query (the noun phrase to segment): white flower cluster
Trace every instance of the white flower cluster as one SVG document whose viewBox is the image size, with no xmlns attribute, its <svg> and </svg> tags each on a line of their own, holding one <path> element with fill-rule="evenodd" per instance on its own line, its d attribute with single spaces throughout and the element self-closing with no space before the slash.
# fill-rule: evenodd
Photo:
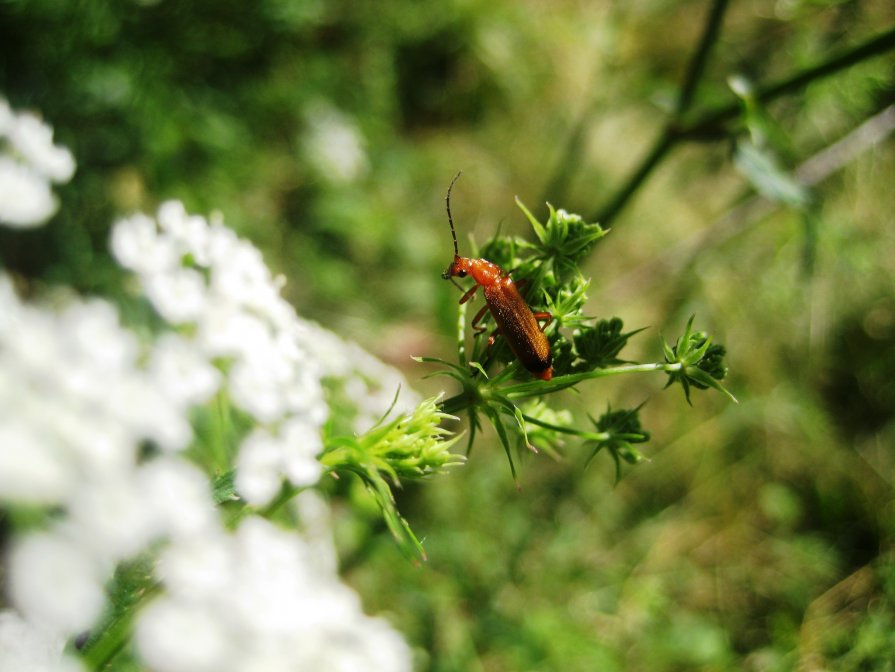
<svg viewBox="0 0 895 672">
<path fill-rule="evenodd" d="M 325 560 L 333 555 L 330 539 L 314 540 L 281 530 L 259 517 L 249 517 L 233 535 L 222 533 L 196 541 L 175 543 L 164 552 L 158 569 L 168 592 L 142 613 L 136 633 L 138 647 L 151 668 L 160 672 L 216 672 L 222 669 L 235 672 L 311 670 L 322 672 L 377 671 L 410 672 L 410 653 L 406 644 L 385 621 L 364 616 L 356 594 L 335 579 L 335 568 Z M 311 491 L 300 497 L 316 497 Z"/>
<path fill-rule="evenodd" d="M 363 434 L 379 421 L 394 402 L 394 412 L 398 414 L 410 414 L 423 400 L 407 383 L 406 379 L 394 368 L 386 364 L 355 343 L 343 339 L 336 334 L 312 322 L 299 318 L 302 339 L 313 358 L 322 364 L 325 376 L 343 381 L 345 395 L 354 407 L 354 431 L 358 434 Z"/>
<path fill-rule="evenodd" d="M 237 490 L 251 504 L 264 505 L 279 491 L 283 476 L 296 486 L 313 485 L 323 470 L 315 456 L 322 450 L 321 427 L 328 414 L 321 382 L 323 373 L 320 361 L 308 352 L 303 327 L 291 305 L 280 296 L 281 280 L 273 278 L 257 249 L 218 221 L 187 214 L 181 203 L 173 201 L 162 204 L 155 219 L 139 213 L 116 223 L 112 233 L 112 252 L 120 263 L 137 274 L 144 293 L 161 316 L 174 326 L 188 325 L 195 335 L 188 342 L 199 359 L 227 362 L 227 386 L 232 403 L 253 416 L 259 424 L 241 445 L 237 466 Z"/>
<path fill-rule="evenodd" d="M 105 606 L 104 584 L 117 563 L 144 550 L 155 540 L 166 540 L 157 572 L 166 592 L 139 614 L 136 629 L 138 652 L 152 668 L 163 671 L 316 669 L 323 670 L 410 670 L 410 653 L 404 641 L 383 621 L 364 616 L 355 594 L 339 582 L 334 565 L 332 544 L 280 531 L 258 517 L 248 517 L 234 535 L 224 531 L 211 501 L 207 477 L 180 455 L 193 438 L 187 412 L 227 385 L 233 400 L 258 421 L 245 439 L 238 458 L 237 485 L 245 498 L 263 503 L 276 492 L 283 475 L 296 484 L 311 484 L 319 478 L 320 425 L 327 414 L 319 382 L 325 368 L 317 357 L 325 354 L 342 363 L 343 373 L 389 374 L 362 350 L 338 349 L 340 339 L 301 319 L 279 297 L 276 285 L 253 248 L 219 225 L 186 215 L 179 203 L 163 205 L 157 221 L 140 215 L 116 224 L 112 245 L 120 261 L 137 272 L 145 292 L 160 314 L 174 324 L 189 324 L 191 337 L 169 332 L 144 347 L 119 322 L 117 311 L 107 302 L 70 300 L 57 312 L 20 302 L 8 278 L 0 275 L 0 502 L 52 506 L 57 512 L 50 527 L 16 539 L 8 558 L 9 598 L 16 610 L 0 613 L 0 669 L 71 671 L 81 669 L 77 659 L 61 655 L 65 640 L 92 627 Z M 161 449 L 154 458 L 140 455 L 146 441 Z M 226 360 L 226 378 L 213 362 Z M 313 352 L 301 344 L 318 337 Z"/>
<path fill-rule="evenodd" d="M 385 621 L 364 616 L 355 593 L 339 582 L 325 504 L 308 491 L 297 497 L 304 533 L 282 531 L 260 517 L 248 515 L 233 534 L 224 528 L 212 500 L 208 479 L 182 452 L 196 440 L 189 419 L 192 407 L 208 403 L 220 390 L 255 422 L 237 454 L 236 488 L 246 501 L 262 506 L 276 494 L 283 478 L 298 486 L 312 485 L 320 478 L 321 427 L 328 414 L 321 382 L 324 375 L 343 375 L 364 417 L 383 414 L 403 378 L 374 358 L 299 317 L 279 295 L 281 281 L 272 277 L 258 250 L 216 221 L 188 215 L 180 203 L 164 203 L 155 219 L 138 214 L 115 224 L 111 246 L 118 261 L 137 275 L 144 296 L 175 330 L 143 343 L 121 324 L 115 307 L 104 301 L 67 297 L 51 309 L 20 301 L 9 278 L 0 272 L 0 505 L 25 512 L 31 527 L 14 526 L 3 570 L 8 609 L 0 613 L 0 670 L 74 672 L 84 669 L 78 657 L 63 653 L 66 642 L 95 626 L 106 607 L 106 583 L 119 562 L 140 555 L 160 557 L 154 572 L 164 591 L 136 614 L 136 652 L 150 668 L 162 672 L 316 670 L 406 672 L 411 666 L 408 646 Z M 48 218 L 57 207 L 48 183 L 70 180 L 75 164 L 69 152 L 52 144 L 52 130 L 31 114 L 15 114 L 0 97 L 0 223 L 33 227 Z M 410 392 L 398 406 L 406 408 L 414 397 Z"/>
<path fill-rule="evenodd" d="M 63 183 L 70 180 L 75 170 L 75 163 L 72 154 L 65 148 L 53 144 L 53 130 L 34 114 L 14 112 L 4 98 L 0 97 L 0 224 L 22 228 L 39 226 L 57 211 L 58 203 L 51 189 L 50 183 Z"/>
<path fill-rule="evenodd" d="M 117 563 L 136 554 L 156 538 L 195 538 L 217 522 L 206 476 L 176 453 L 191 441 L 192 431 L 185 417 L 188 404 L 207 397 L 217 385 L 211 365 L 193 362 L 192 369 L 207 382 L 191 399 L 167 393 L 171 386 L 163 377 L 179 347 L 172 335 L 144 353 L 131 333 L 119 325 L 116 309 L 102 301 L 71 301 L 58 313 L 20 302 L 7 277 L 0 275 L 0 502 L 51 507 L 57 512 L 44 529 L 16 539 L 8 556 L 8 594 L 19 615 L 7 614 L 0 621 L 0 643 L 15 638 L 10 632 L 30 632 L 21 642 L 32 642 L 45 653 L 55 645 L 57 656 L 65 639 L 92 626 L 105 605 L 104 583 Z M 0 647 L 0 669 L 29 669 L 10 664 L 21 652 Z M 140 461 L 139 448 L 147 440 L 163 450 L 157 459 Z"/>
</svg>

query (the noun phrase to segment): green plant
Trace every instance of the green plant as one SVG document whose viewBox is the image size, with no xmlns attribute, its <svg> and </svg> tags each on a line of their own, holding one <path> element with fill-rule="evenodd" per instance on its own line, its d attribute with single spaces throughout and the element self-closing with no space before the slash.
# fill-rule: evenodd
<svg viewBox="0 0 895 672">
<path fill-rule="evenodd" d="M 668 385 L 680 385 L 689 404 L 691 389 L 715 389 L 736 400 L 720 383 L 726 375 L 724 346 L 713 344 L 710 335 L 693 330 L 691 317 L 682 336 L 673 344 L 664 344 L 665 361 L 642 363 L 626 361 L 619 356 L 631 337 L 643 329 L 625 331 L 623 321 L 617 317 L 599 320 L 583 315 L 589 282 L 579 270 L 579 263 L 608 230 L 548 204 L 549 216 L 543 224 L 517 199 L 518 205 L 535 231 L 535 243 L 518 238 L 495 238 L 482 248 L 481 256 L 505 268 L 515 269 L 513 275 L 527 283 L 526 292 L 534 308 L 548 310 L 554 318 L 546 328 L 553 355 L 554 376 L 550 381 L 534 380 L 521 368 L 505 344 L 489 346 L 486 338 L 475 338 L 470 354 L 466 345 L 466 304 L 460 304 L 457 335 L 458 363 L 422 356 L 417 361 L 439 364 L 442 368 L 432 374 L 454 378 L 462 390 L 442 403 L 445 414 L 467 413 L 469 424 L 468 454 L 485 419 L 492 425 L 505 452 L 514 480 L 519 484 L 512 451 L 519 446 L 537 453 L 536 442 L 551 453 L 560 435 L 578 437 L 591 447 L 591 458 L 603 449 L 610 454 L 618 472 L 622 461 L 633 465 L 645 459 L 636 446 L 649 440 L 649 434 L 641 426 L 639 416 L 640 407 L 614 410 L 610 407 L 597 419 L 590 418 L 594 430 L 576 428 L 547 404 L 545 398 L 592 379 L 632 373 L 661 372 L 668 374 Z M 531 440 L 531 426 L 538 428 L 538 441 Z"/>
</svg>

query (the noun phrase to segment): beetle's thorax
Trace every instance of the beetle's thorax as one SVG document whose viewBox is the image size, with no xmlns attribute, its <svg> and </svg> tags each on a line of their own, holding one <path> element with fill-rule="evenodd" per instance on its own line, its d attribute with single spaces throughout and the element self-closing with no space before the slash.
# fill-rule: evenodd
<svg viewBox="0 0 895 672">
<path fill-rule="evenodd" d="M 448 278 L 455 276 L 471 276 L 477 284 L 485 286 L 494 285 L 503 275 L 503 270 L 497 265 L 484 259 L 474 259 L 457 256 L 445 272 L 443 277 Z"/>
</svg>

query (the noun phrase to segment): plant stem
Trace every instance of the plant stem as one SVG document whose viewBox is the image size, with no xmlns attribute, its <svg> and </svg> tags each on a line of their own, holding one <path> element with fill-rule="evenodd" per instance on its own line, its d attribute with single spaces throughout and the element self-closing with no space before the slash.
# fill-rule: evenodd
<svg viewBox="0 0 895 672">
<path fill-rule="evenodd" d="M 722 125 L 739 115 L 742 104 L 737 100 L 700 115 L 693 123 L 681 124 L 681 103 L 690 104 L 683 91 L 678 104 L 678 112 L 669 119 L 662 133 L 641 163 L 603 209 L 594 215 L 593 219 L 605 226 L 613 220 L 660 161 L 672 148 L 684 140 L 716 139 L 726 137 Z M 887 52 L 895 47 L 895 27 L 888 30 L 842 53 L 815 65 L 796 72 L 776 82 L 756 87 L 755 96 L 757 100 L 765 103 L 781 96 L 798 90 L 810 83 L 836 73 L 861 61 Z"/>
<path fill-rule="evenodd" d="M 630 373 L 663 371 L 668 373 L 680 370 L 682 364 L 675 362 L 662 362 L 660 363 L 633 364 L 597 369 L 585 372 L 559 376 L 546 383 L 538 381 L 520 383 L 500 388 L 498 393 L 510 399 L 521 399 L 560 391 L 585 380 Z M 455 415 L 460 412 L 479 402 L 477 400 L 487 399 L 489 395 L 488 390 L 482 390 L 479 397 L 469 393 L 462 393 L 446 399 L 441 405 L 441 411 L 450 415 Z"/>
<path fill-rule="evenodd" d="M 688 110 L 693 100 L 696 90 L 704 72 L 709 53 L 720 35 L 720 29 L 729 0 L 714 0 L 703 30 L 699 45 L 690 62 L 675 110 L 674 117 L 679 118 Z"/>
<path fill-rule="evenodd" d="M 823 62 L 796 72 L 776 82 L 757 87 L 753 97 L 757 100 L 766 103 L 788 93 L 798 90 L 812 82 L 833 74 L 873 56 L 881 55 L 895 47 L 895 26 L 875 37 Z M 741 101 L 734 101 L 707 112 L 694 122 L 680 126 L 674 134 L 681 139 L 699 139 L 707 137 L 717 137 L 722 131 L 721 125 L 737 116 L 741 109 Z"/>
<path fill-rule="evenodd" d="M 138 598 L 127 607 L 123 614 L 111 622 L 102 634 L 83 653 L 84 666 L 89 670 L 101 670 L 106 668 L 111 660 L 118 654 L 131 638 L 133 627 L 133 622 L 140 607 L 148 599 L 160 592 L 162 586 L 156 582 L 152 582 L 146 587 Z"/>
</svg>

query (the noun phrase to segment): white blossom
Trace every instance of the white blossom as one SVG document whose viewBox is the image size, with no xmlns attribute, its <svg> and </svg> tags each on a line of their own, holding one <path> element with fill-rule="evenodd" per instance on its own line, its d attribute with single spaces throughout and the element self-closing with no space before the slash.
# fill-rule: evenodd
<svg viewBox="0 0 895 672">
<path fill-rule="evenodd" d="M 279 490 L 282 477 L 282 453 L 280 441 L 263 428 L 255 428 L 241 444 L 236 466 L 236 489 L 247 502 L 256 505 L 267 504 Z"/>
<path fill-rule="evenodd" d="M 80 672 L 84 669 L 79 662 L 63 653 L 65 638 L 34 625 L 21 617 L 17 612 L 7 610 L 0 613 L 0 670 L 19 672 Z"/>
<path fill-rule="evenodd" d="M 322 472 L 322 467 L 316 458 L 323 450 L 323 443 L 318 430 L 312 424 L 299 417 L 286 422 L 280 430 L 282 443 L 282 458 L 283 470 L 290 482 L 296 486 L 312 485 L 317 482 Z"/>
<path fill-rule="evenodd" d="M 367 171 L 369 162 L 364 146 L 364 139 L 354 122 L 345 114 L 327 105 L 314 105 L 308 114 L 308 130 L 304 140 L 305 153 L 308 160 L 321 176 L 332 182 L 350 182 L 360 177 Z"/>
<path fill-rule="evenodd" d="M 210 487 L 207 477 L 196 467 L 184 460 L 171 456 L 164 456 L 141 465 L 136 475 L 136 488 L 148 513 L 148 522 L 151 537 L 202 538 L 205 534 L 215 530 L 218 521 L 217 514 L 210 497 Z"/>
<path fill-rule="evenodd" d="M 73 156 L 66 148 L 54 145 L 52 128 L 43 123 L 38 117 L 26 112 L 18 114 L 8 133 L 11 144 L 19 151 L 28 164 L 45 177 L 55 182 L 68 182 L 75 172 L 75 164 Z"/>
<path fill-rule="evenodd" d="M 284 480 L 296 487 L 312 487 L 322 475 L 322 427 L 329 413 L 322 380 L 327 375 L 344 375 L 363 419 L 384 413 L 403 380 L 394 370 L 314 324 L 303 321 L 280 295 L 284 280 L 270 272 L 258 251 L 219 222 L 188 214 L 180 202 L 167 202 L 154 218 L 137 214 L 115 223 L 110 246 L 118 262 L 135 273 L 143 295 L 175 332 L 137 336 L 121 324 L 117 310 L 106 301 L 68 298 L 52 309 L 19 301 L 8 278 L 0 273 L 0 501 L 52 507 L 43 530 L 12 534 L 6 580 L 11 611 L 0 617 L 0 669 L 77 671 L 78 664 L 62 654 L 63 641 L 94 626 L 105 605 L 105 585 L 118 563 L 133 557 L 158 558 L 154 576 L 163 583 L 162 595 L 137 612 L 134 632 L 138 653 L 151 669 L 167 672 L 294 670 L 401 672 L 411 669 L 408 646 L 386 621 L 365 616 L 356 593 L 339 581 L 326 504 L 305 492 L 299 496 L 297 510 L 306 523 L 303 533 L 283 531 L 255 515 L 245 518 L 234 533 L 225 530 L 212 500 L 208 477 L 187 459 L 198 447 L 190 420 L 192 407 L 208 403 L 216 393 L 250 416 L 251 429 L 241 440 L 235 460 L 235 489 L 248 504 L 265 505 L 279 492 Z M 3 162 L 57 180 L 70 173 L 65 151 L 52 144 L 52 131 L 36 118 L 16 115 L 0 98 L 0 130 L 18 154 L 0 158 L 0 203 L 4 202 Z M 413 405 L 406 392 L 397 406 Z M 34 208 L 35 198 L 21 205 Z"/>
<path fill-rule="evenodd" d="M 339 581 L 331 565 L 320 562 L 318 542 L 309 543 L 302 537 L 279 529 L 259 517 L 252 516 L 243 521 L 235 534 L 210 535 L 201 546 L 186 540 L 174 543 L 164 554 L 160 572 L 167 592 L 138 616 L 137 643 L 140 654 L 152 668 L 167 672 L 184 672 L 209 669 L 234 672 L 290 670 L 410 672 L 410 651 L 402 639 L 385 621 L 364 615 L 357 596 Z"/>
<path fill-rule="evenodd" d="M 15 113 L 4 98 L 0 97 L 0 147 L 6 146 L 6 151 L 0 150 L 0 223 L 14 227 L 33 227 L 41 225 L 56 212 L 58 202 L 51 189 L 50 182 L 63 183 L 69 181 L 75 170 L 75 161 L 69 150 L 53 143 L 53 130 L 33 113 Z"/>
<path fill-rule="evenodd" d="M 76 536 L 58 531 L 34 534 L 18 540 L 9 557 L 10 595 L 15 606 L 32 622 L 41 624 L 54 633 L 66 635 L 86 630 L 99 615 L 105 600 L 101 567 Z"/>
<path fill-rule="evenodd" d="M 161 672 L 217 672 L 229 669 L 228 663 L 236 652 L 232 649 L 234 644 L 222 622 L 221 614 L 213 612 L 207 605 L 161 599 L 156 601 L 141 612 L 136 631 L 136 642 L 143 656 L 152 669 Z"/>
<path fill-rule="evenodd" d="M 126 268 L 149 276 L 176 268 L 179 261 L 178 250 L 173 240 L 159 235 L 155 221 L 141 212 L 130 217 L 118 221 L 112 229 L 110 245 L 113 254 L 119 263 Z"/>
<path fill-rule="evenodd" d="M 21 228 L 39 226 L 57 210 L 58 203 L 46 179 L 29 167 L 0 155 L 0 223 Z"/>
<path fill-rule="evenodd" d="M 237 463 L 236 486 L 238 493 L 251 503 L 259 506 L 268 503 L 278 491 L 283 474 L 294 486 L 306 486 L 315 484 L 322 473 L 322 467 L 316 457 L 324 449 L 318 428 L 298 417 L 284 423 L 277 436 L 263 428 L 257 428 L 248 435 L 241 445 Z"/>
<path fill-rule="evenodd" d="M 178 268 L 146 276 L 144 283 L 144 290 L 147 297 L 161 316 L 169 323 L 176 325 L 193 322 L 201 316 L 205 309 L 206 293 L 204 280 L 197 271 L 187 268 Z"/>
<path fill-rule="evenodd" d="M 356 406 L 355 431 L 359 434 L 366 432 L 379 420 L 394 403 L 394 412 L 399 413 L 411 413 L 421 401 L 419 395 L 413 391 L 403 376 L 394 368 L 385 364 L 358 345 L 344 340 L 334 333 L 310 321 L 299 318 L 297 326 L 301 342 L 305 344 L 311 360 L 323 367 L 323 375 L 342 380 L 347 396 Z"/>
<path fill-rule="evenodd" d="M 9 500 L 32 504 L 51 504 L 63 498 L 70 490 L 70 467 L 59 448 L 22 420 L 10 419 L 0 427 L 0 495 Z"/>
<path fill-rule="evenodd" d="M 193 341 L 173 333 L 167 333 L 158 338 L 153 348 L 149 368 L 151 374 L 156 384 L 167 395 L 181 404 L 188 405 L 204 403 L 217 391 L 222 379 L 220 371 L 212 365 Z"/>
</svg>

